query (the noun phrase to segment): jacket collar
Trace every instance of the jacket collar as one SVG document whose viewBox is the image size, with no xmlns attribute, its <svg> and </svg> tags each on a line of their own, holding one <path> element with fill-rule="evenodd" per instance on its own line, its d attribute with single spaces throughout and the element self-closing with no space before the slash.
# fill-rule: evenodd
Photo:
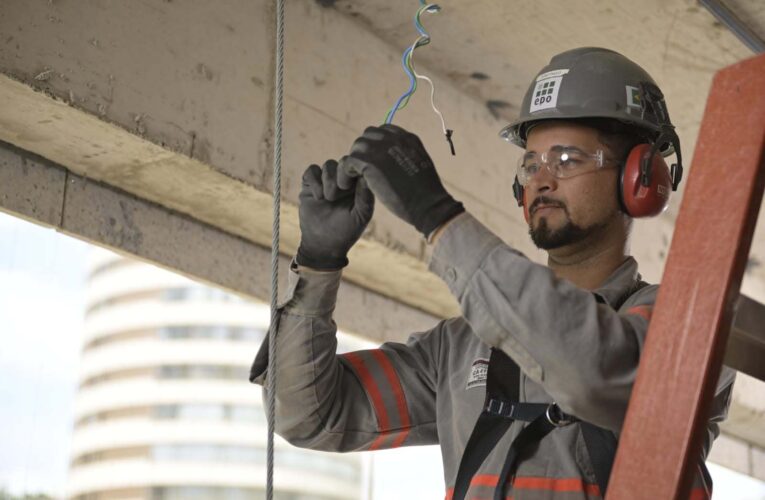
<svg viewBox="0 0 765 500">
<path fill-rule="evenodd" d="M 641 277 L 638 271 L 638 264 L 636 260 L 630 256 L 611 274 L 601 286 L 592 291 L 600 301 L 614 308 L 618 308 L 634 290 Z"/>
</svg>

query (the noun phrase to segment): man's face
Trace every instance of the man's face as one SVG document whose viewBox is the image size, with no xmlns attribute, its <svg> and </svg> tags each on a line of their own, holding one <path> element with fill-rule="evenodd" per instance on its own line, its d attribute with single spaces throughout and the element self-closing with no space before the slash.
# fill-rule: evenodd
<svg viewBox="0 0 765 500">
<path fill-rule="evenodd" d="M 621 216 L 616 193 L 618 169 L 614 163 L 588 173 L 563 179 L 554 177 L 546 168 L 541 168 L 530 180 L 525 189 L 529 213 L 529 226 L 531 238 L 537 247 L 547 250 L 555 249 L 584 241 L 607 230 L 616 216 Z M 528 134 L 526 152 L 540 154 L 555 148 L 575 147 L 588 153 L 594 153 L 600 148 L 608 158 L 613 156 L 609 149 L 598 141 L 598 132 L 592 128 L 568 122 L 554 121 L 535 126 Z"/>
</svg>

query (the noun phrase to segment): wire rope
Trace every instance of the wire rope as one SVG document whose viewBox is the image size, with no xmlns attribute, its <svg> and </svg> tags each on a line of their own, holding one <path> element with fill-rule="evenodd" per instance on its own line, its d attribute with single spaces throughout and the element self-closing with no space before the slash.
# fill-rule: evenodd
<svg viewBox="0 0 765 500">
<path fill-rule="evenodd" d="M 268 428 L 267 451 L 267 467 L 266 496 L 267 500 L 273 500 L 274 444 L 275 414 L 276 366 L 276 338 L 278 327 L 278 279 L 280 224 L 281 185 L 282 124 L 283 114 L 283 77 L 284 55 L 284 0 L 276 0 L 276 54 L 275 87 L 273 171 L 273 219 L 271 265 L 271 319 L 268 337 L 267 401 L 267 424 Z"/>
</svg>

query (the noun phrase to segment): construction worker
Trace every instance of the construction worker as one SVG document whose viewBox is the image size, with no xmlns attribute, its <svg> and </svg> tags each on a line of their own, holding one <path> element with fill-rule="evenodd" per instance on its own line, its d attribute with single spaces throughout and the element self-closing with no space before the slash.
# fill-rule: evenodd
<svg viewBox="0 0 765 500">
<path fill-rule="evenodd" d="M 446 191 L 429 156 L 417 136 L 396 126 L 369 127 L 354 143 L 348 157 L 307 168 L 300 197 L 301 244 L 291 267 L 289 293 L 281 308 L 277 340 L 276 431 L 294 445 L 329 451 L 371 450 L 411 445 L 440 444 L 448 498 L 593 499 L 604 495 L 658 287 L 643 282 L 627 247 L 633 218 L 660 214 L 682 175 L 680 144 L 669 119 L 661 92 L 647 72 L 624 56 L 606 49 L 579 48 L 555 56 L 534 78 L 525 96 L 519 117 L 500 134 L 525 150 L 516 170 L 515 197 L 523 208 L 533 243 L 548 252 L 548 266 L 536 264 L 495 236 Z M 388 342 L 377 349 L 336 355 L 336 326 L 331 317 L 346 257 L 372 217 L 375 199 L 414 227 L 434 246 L 429 269 L 441 277 L 459 302 L 463 316 L 442 321 L 428 331 L 412 335 L 406 344 Z M 724 368 L 717 389 L 693 487 L 693 498 L 709 498 L 712 483 L 703 464 L 729 405 L 734 371 Z M 252 380 L 264 384 L 268 350 L 262 346 L 253 366 Z M 670 169 L 662 157 L 674 152 L 678 162 Z"/>
</svg>

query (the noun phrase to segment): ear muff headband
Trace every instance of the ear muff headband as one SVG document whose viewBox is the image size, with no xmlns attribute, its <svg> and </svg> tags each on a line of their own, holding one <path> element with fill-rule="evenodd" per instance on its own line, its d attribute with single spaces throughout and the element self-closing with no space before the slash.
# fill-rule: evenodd
<svg viewBox="0 0 765 500">
<path fill-rule="evenodd" d="M 683 175 L 682 158 L 679 138 L 670 120 L 663 94 L 656 84 L 649 82 L 641 82 L 639 86 L 640 102 L 643 114 L 650 113 L 654 115 L 659 126 L 659 131 L 658 135 L 651 145 L 651 154 L 646 156 L 641 167 L 641 184 L 646 187 L 652 184 L 651 180 L 652 170 L 650 161 L 658 151 L 667 151 L 675 153 L 677 161 L 669 170 L 671 181 L 672 190 L 676 192 Z"/>
<path fill-rule="evenodd" d="M 682 178 L 683 172 L 681 151 L 679 137 L 670 121 L 663 95 L 659 87 L 650 82 L 640 82 L 639 87 L 641 108 L 643 113 L 653 113 L 660 127 L 658 135 L 651 144 L 639 144 L 632 149 L 624 162 L 619 178 L 619 200 L 623 211 L 632 217 L 651 217 L 659 214 L 668 206 L 670 191 L 676 191 Z M 662 151 L 674 151 L 677 161 L 670 169 L 659 152 Z"/>
</svg>

